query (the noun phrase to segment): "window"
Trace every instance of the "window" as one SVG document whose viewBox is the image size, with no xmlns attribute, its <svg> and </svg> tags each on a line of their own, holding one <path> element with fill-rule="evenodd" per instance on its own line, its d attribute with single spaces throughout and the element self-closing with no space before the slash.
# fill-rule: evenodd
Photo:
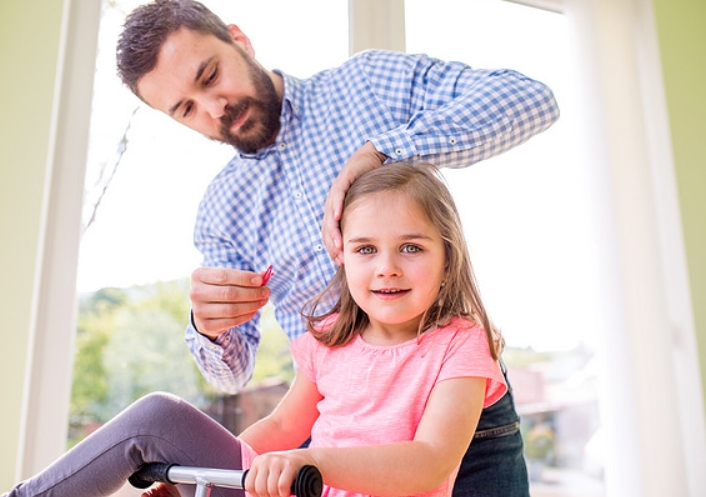
<svg viewBox="0 0 706 497">
<path fill-rule="evenodd" d="M 508 346 L 503 358 L 507 364 L 523 433 L 533 495 L 584 496 L 604 496 L 600 451 L 601 443 L 595 349 L 595 320 L 586 318 L 600 309 L 596 264 L 595 200 L 591 196 L 589 170 L 575 151 L 582 134 L 576 103 L 578 96 L 569 22 L 564 15 L 513 3 L 464 0 L 439 0 L 432 10 L 424 0 L 405 0 L 407 52 L 425 52 L 446 60 L 461 60 L 476 68 L 513 68 L 552 87 L 563 115 L 551 129 L 508 152 L 465 169 L 444 171 L 461 212 L 472 259 L 482 294 L 492 318 L 503 331 Z"/>
<path fill-rule="evenodd" d="M 613 341 L 601 369 L 610 371 L 610 382 L 603 382 L 603 392 L 614 405 L 601 407 L 610 449 L 606 455 L 607 479 L 611 494 L 655 496 L 667 493 L 696 495 L 703 486 L 703 408 L 694 398 L 698 375 L 688 290 L 683 274 L 683 255 L 680 250 L 681 234 L 663 223 L 679 224 L 669 180 L 670 156 L 658 60 L 649 2 L 602 3 L 566 2 L 582 41 L 576 60 L 583 70 L 582 81 L 589 89 L 582 95 L 589 104 L 591 146 L 576 145 L 581 154 L 598 152 L 600 162 L 592 164 L 594 190 L 604 201 L 599 221 L 596 249 L 603 260 L 595 275 L 602 285 L 600 314 L 590 314 L 597 319 L 596 332 Z M 81 196 L 80 187 L 74 187 L 73 176 L 82 173 L 85 149 L 80 136 L 89 92 L 82 91 L 83 74 L 93 72 L 94 60 L 86 56 L 93 44 L 95 3 L 79 2 L 66 9 L 69 16 L 66 61 L 63 76 L 64 91 L 58 98 L 59 112 L 54 180 L 50 193 L 50 211 L 44 264 L 37 287 L 36 344 L 23 433 L 23 451 L 19 465 L 21 475 L 32 474 L 49 463 L 63 446 L 64 408 L 66 368 L 64 344 L 71 342 L 71 312 L 65 296 L 73 291 L 75 243 L 64 225 L 67 218 L 76 218 L 73 200 Z M 560 85 L 522 63 L 509 65 L 548 82 L 559 91 Z M 551 131 L 557 134 L 569 116 L 566 95 L 558 94 L 565 115 Z M 499 65 L 500 60 L 483 61 L 480 52 L 468 59 L 475 67 Z M 498 321 L 506 319 L 493 301 L 488 302 Z M 659 398 L 651 394 L 656 385 L 664 385 Z M 473 169 L 496 168 L 489 162 Z M 474 259 L 481 265 L 482 254 L 474 253 Z M 457 22 L 457 16 L 448 15 L 447 22 Z M 345 26 L 337 24 L 335 29 L 345 34 Z M 504 325 L 507 334 L 513 339 L 510 325 Z M 471 242 L 477 252 L 481 248 L 472 237 Z M 585 211 L 586 220 L 590 226 L 591 214 Z M 654 106 L 645 113 L 646 101 Z M 533 2 L 557 4 L 555 0 Z M 433 4 L 448 8 L 448 2 Z M 526 152 L 535 144 L 523 145 Z M 265 52 L 257 50 L 263 62 Z M 487 279 L 479 268 L 481 281 Z M 256 47 L 261 42 L 253 36 Z"/>
</svg>

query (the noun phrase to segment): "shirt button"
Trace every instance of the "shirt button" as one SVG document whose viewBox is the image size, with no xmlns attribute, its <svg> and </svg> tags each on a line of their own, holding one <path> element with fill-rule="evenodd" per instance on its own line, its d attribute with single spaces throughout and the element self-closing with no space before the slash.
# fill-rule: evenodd
<svg viewBox="0 0 706 497">
<path fill-rule="evenodd" d="M 399 148 L 395 150 L 396 155 L 400 156 L 401 155 L 403 154 L 403 149 Z"/>
<path fill-rule="evenodd" d="M 298 191 L 297 190 L 294 194 L 295 198 L 300 199 L 302 196 L 302 192 Z"/>
<path fill-rule="evenodd" d="M 450 138 L 449 141 L 450 144 L 455 145 L 457 142 L 456 138 Z"/>
<path fill-rule="evenodd" d="M 286 143 L 283 142 L 279 144 L 278 147 L 281 150 L 285 150 L 286 148 Z"/>
<path fill-rule="evenodd" d="M 317 244 L 315 247 L 315 249 L 317 252 L 321 252 L 323 250 L 323 246 L 321 244 Z"/>
</svg>

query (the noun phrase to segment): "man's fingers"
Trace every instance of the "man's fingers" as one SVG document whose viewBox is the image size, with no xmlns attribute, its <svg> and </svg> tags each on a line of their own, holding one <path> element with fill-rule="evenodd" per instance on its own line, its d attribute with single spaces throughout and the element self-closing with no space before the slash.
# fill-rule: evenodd
<svg viewBox="0 0 706 497">
<path fill-rule="evenodd" d="M 225 312 L 214 305 L 209 307 L 213 310 L 209 313 L 199 314 L 195 309 L 193 313 L 194 324 L 199 333 L 214 338 L 229 329 L 240 325 L 252 319 L 256 313 L 266 302 L 261 302 L 256 306 L 236 304 L 235 305 L 242 308 L 234 313 L 230 312 Z M 250 310 L 245 310 L 246 306 Z"/>
<path fill-rule="evenodd" d="M 259 273 L 228 268 L 198 267 L 192 274 L 192 281 L 197 280 L 203 283 L 214 285 L 225 286 L 229 285 L 245 287 L 260 286 L 263 274 Z"/>
<path fill-rule="evenodd" d="M 327 203 L 322 224 L 322 238 L 327 251 L 332 259 L 337 262 L 342 246 L 342 242 L 339 223 L 342 211 L 342 205 L 345 195 L 346 190 L 336 186 L 336 181 L 330 191 L 327 199 Z"/>
<path fill-rule="evenodd" d="M 211 338 L 215 338 L 228 329 L 241 324 L 253 318 L 256 312 L 267 303 L 270 295 L 269 287 L 261 286 L 264 274 L 258 274 L 245 271 L 216 268 L 202 268 L 193 271 L 190 292 L 193 321 L 198 332 Z M 242 282 L 244 277 L 247 285 L 237 285 Z"/>
<path fill-rule="evenodd" d="M 342 216 L 343 204 L 347 192 L 353 182 L 359 177 L 366 172 L 380 166 L 388 158 L 383 154 L 378 152 L 371 142 L 365 142 L 346 162 L 333 183 L 327 196 L 324 208 L 324 216 L 322 222 L 322 238 L 327 251 L 331 257 L 339 266 L 343 264 L 343 257 L 342 253 L 343 245 L 339 222 Z"/>
<path fill-rule="evenodd" d="M 195 320 L 196 327 L 199 333 L 214 339 L 229 329 L 240 325 L 248 321 L 253 318 L 254 314 L 240 316 L 236 318 L 220 319 Z"/>
<path fill-rule="evenodd" d="M 254 302 L 269 298 L 270 292 L 269 288 L 262 286 L 264 273 L 260 274 L 234 270 L 222 270 L 218 268 L 199 268 L 192 273 L 190 295 L 193 304 L 215 302 Z M 244 279 L 248 282 L 244 285 L 234 283 L 240 281 Z"/>
<path fill-rule="evenodd" d="M 227 303 L 200 303 L 195 307 L 194 311 L 201 320 L 226 319 L 228 320 L 241 318 L 245 316 L 251 316 L 258 310 L 267 303 L 266 299 L 249 302 Z"/>
<path fill-rule="evenodd" d="M 323 241 L 329 255 L 336 263 L 340 265 L 339 260 L 341 258 L 342 244 L 341 234 L 337 225 L 334 227 L 329 227 L 329 229 L 322 232 Z"/>
</svg>

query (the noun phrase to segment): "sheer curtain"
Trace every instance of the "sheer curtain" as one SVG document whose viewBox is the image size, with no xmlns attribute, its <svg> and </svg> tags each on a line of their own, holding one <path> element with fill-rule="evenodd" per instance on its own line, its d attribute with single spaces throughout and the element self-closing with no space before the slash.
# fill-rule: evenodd
<svg viewBox="0 0 706 497">
<path fill-rule="evenodd" d="M 602 336 L 602 415 L 607 441 L 606 480 L 610 496 L 698 496 L 706 487 L 704 413 L 693 318 L 690 304 L 664 93 L 651 1 L 647 0 L 566 0 L 564 9 L 575 27 L 577 52 L 582 72 L 584 100 L 590 149 L 577 152 L 589 160 L 595 170 L 593 189 L 602 200 L 601 280 L 606 283 L 603 304 L 607 321 L 598 323 Z"/>
</svg>

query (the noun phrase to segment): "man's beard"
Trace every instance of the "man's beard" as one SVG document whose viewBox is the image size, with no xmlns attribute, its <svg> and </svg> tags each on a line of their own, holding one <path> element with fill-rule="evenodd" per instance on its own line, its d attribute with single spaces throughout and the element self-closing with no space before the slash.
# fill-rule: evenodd
<svg viewBox="0 0 706 497">
<path fill-rule="evenodd" d="M 245 97 L 232 106 L 227 106 L 225 115 L 221 117 L 220 136 L 219 140 L 232 146 L 245 153 L 255 153 L 260 149 L 274 142 L 277 133 L 280 125 L 279 119 L 281 110 L 281 104 L 273 83 L 267 74 L 259 67 L 254 64 L 249 64 L 254 85 L 257 90 L 257 97 Z M 251 112 L 246 121 L 241 124 L 235 133 L 230 132 L 231 125 L 246 111 Z"/>
</svg>

